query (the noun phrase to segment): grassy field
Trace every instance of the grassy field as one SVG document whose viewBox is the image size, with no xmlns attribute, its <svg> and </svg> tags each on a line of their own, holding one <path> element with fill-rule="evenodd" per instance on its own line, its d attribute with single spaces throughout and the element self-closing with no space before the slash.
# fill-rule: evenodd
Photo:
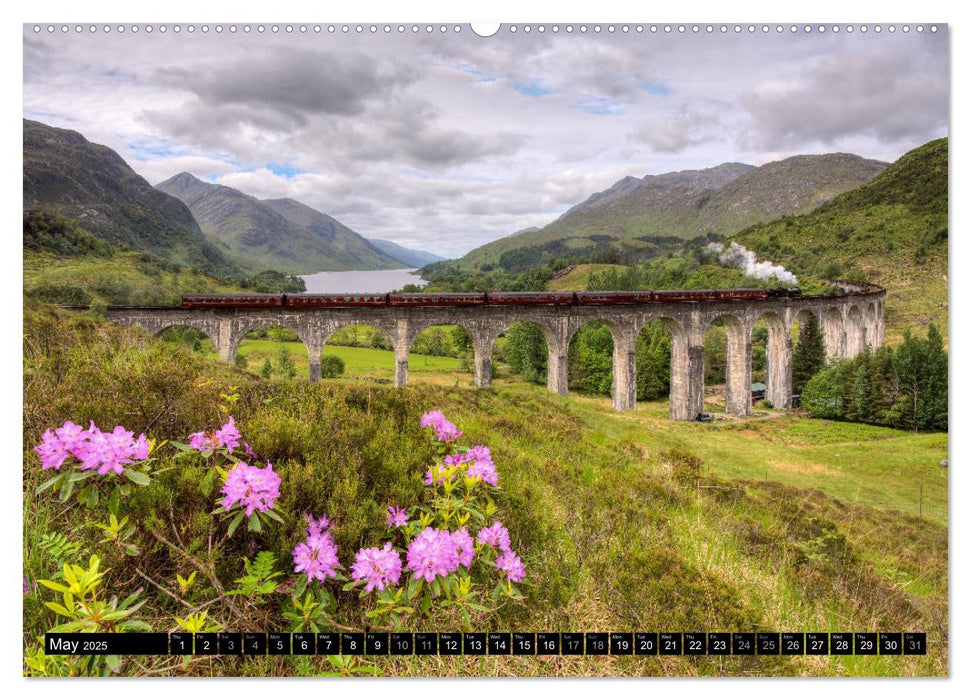
<svg viewBox="0 0 971 700">
<path fill-rule="evenodd" d="M 336 355 L 345 362 L 345 377 L 364 377 L 386 380 L 394 380 L 394 352 L 379 349 L 326 345 L 323 355 Z M 239 346 L 237 354 L 247 359 L 247 371 L 258 373 L 267 358 L 275 368 L 278 364 L 280 348 L 286 348 L 291 355 L 299 377 L 307 377 L 309 373 L 309 361 L 306 346 L 299 342 L 282 342 L 271 340 L 246 339 Z M 461 361 L 456 358 L 411 354 L 409 358 L 409 374 L 421 379 L 428 373 L 461 372 Z"/>
<path fill-rule="evenodd" d="M 284 580 L 292 580 L 291 554 L 303 512 L 328 513 L 345 567 L 359 546 L 371 546 L 382 530 L 385 504 L 420 502 L 422 475 L 436 452 L 418 422 L 421 413 L 439 407 L 464 433 L 464 444 L 490 446 L 500 473 L 497 517 L 507 526 L 528 570 L 523 601 L 485 608 L 469 625 L 476 630 L 614 631 L 925 631 L 929 654 L 922 657 L 603 657 L 367 658 L 379 675 L 502 675 L 939 676 L 948 674 L 948 572 L 946 434 L 920 434 L 771 414 L 705 424 L 667 422 L 665 402 L 644 403 L 634 412 L 615 414 L 604 397 L 554 396 L 542 387 L 501 379 L 491 389 L 472 390 L 469 374 L 441 373 L 402 389 L 366 380 L 266 382 L 177 346 L 79 317 L 66 320 L 51 311 L 25 310 L 24 428 L 24 571 L 31 581 L 53 575 L 56 565 L 40 537 L 58 531 L 80 546 L 79 559 L 97 551 L 108 568 L 107 587 L 121 596 L 143 587 L 149 601 L 137 616 L 157 630 L 172 629 L 191 606 L 202 606 L 227 629 L 287 629 L 279 608 L 287 600 L 286 583 L 261 603 L 220 593 L 212 579 L 229 586 L 242 572 L 241 558 L 262 550 L 274 552 Z M 31 449 L 45 429 L 69 419 L 148 432 L 155 439 L 184 440 L 188 432 L 220 425 L 226 414 L 231 410 L 247 442 L 280 473 L 282 524 L 228 538 L 198 484 L 206 469 L 203 459 L 178 460 L 163 450 L 152 467 L 155 479 L 124 502 L 122 511 L 134 520 L 140 552 L 132 557 L 105 543 L 91 523 L 107 518 L 102 509 L 61 504 L 54 493 L 33 494 L 44 475 Z M 325 657 L 270 657 L 262 659 L 195 658 L 184 665 L 165 659 L 122 660 L 121 675 L 313 675 L 336 670 Z M 42 603 L 51 591 L 24 596 L 25 654 L 37 647 L 36 637 L 58 621 Z M 368 605 L 332 584 L 337 603 L 333 629 L 369 626 Z M 455 613 L 435 608 L 406 619 L 403 629 L 444 631 L 465 627 Z M 200 581 L 181 603 L 158 588 L 176 589 L 176 573 L 185 576 L 196 566 Z M 341 348 L 357 356 L 362 375 L 372 361 L 355 348 Z M 923 518 L 917 518 L 917 491 L 923 483 Z M 152 532 L 185 546 L 162 546 Z"/>
</svg>

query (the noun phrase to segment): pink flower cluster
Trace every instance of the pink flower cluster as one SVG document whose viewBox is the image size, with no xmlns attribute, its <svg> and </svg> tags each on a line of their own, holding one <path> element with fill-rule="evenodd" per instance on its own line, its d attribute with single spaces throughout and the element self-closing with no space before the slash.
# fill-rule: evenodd
<svg viewBox="0 0 971 700">
<path fill-rule="evenodd" d="M 225 483 L 221 490 L 224 497 L 221 502 L 224 509 L 228 510 L 238 503 L 246 509 L 246 516 L 251 515 L 254 510 L 264 512 L 274 507 L 276 499 L 280 496 L 279 487 L 282 481 L 268 461 L 265 469 L 240 462 L 228 472 Z"/>
<path fill-rule="evenodd" d="M 386 519 L 388 528 L 402 527 L 408 523 L 409 518 L 404 508 L 389 505 L 387 509 Z"/>
<path fill-rule="evenodd" d="M 518 555 L 511 548 L 511 543 L 508 530 L 498 521 L 489 527 L 481 529 L 477 537 L 478 544 L 487 544 L 501 551 L 494 563 L 497 569 L 504 572 L 509 582 L 518 582 L 525 578 L 525 567 Z"/>
<path fill-rule="evenodd" d="M 447 480 L 454 481 L 455 473 L 447 467 L 459 467 L 465 469 L 465 475 L 471 478 L 478 478 L 493 486 L 497 486 L 498 480 L 498 472 L 488 447 L 477 445 L 465 452 L 460 452 L 446 456 L 443 461 L 446 468 L 437 468 L 433 474 L 433 468 L 427 469 L 424 480 L 425 485 L 442 484 Z"/>
<path fill-rule="evenodd" d="M 49 429 L 44 432 L 41 444 L 33 448 L 40 458 L 44 470 L 52 468 L 59 470 L 69 456 L 79 460 L 81 470 L 96 469 L 101 476 L 111 472 L 122 474 L 125 466 L 137 460 L 148 459 L 150 445 L 144 433 L 136 439 L 132 431 L 128 431 L 122 426 L 116 426 L 111 433 L 103 433 L 91 420 L 89 429 L 85 429 L 67 420 L 63 425 L 53 431 Z"/>
<path fill-rule="evenodd" d="M 457 570 L 460 565 L 467 568 L 471 565 L 474 554 L 473 540 L 464 527 L 456 532 L 452 532 L 427 526 L 410 544 L 407 553 L 407 569 L 412 571 L 414 579 L 423 579 L 430 583 L 437 576 L 447 576 Z"/>
<path fill-rule="evenodd" d="M 497 469 L 492 459 L 491 453 L 488 447 L 480 445 L 470 448 L 466 454 L 467 460 L 471 465 L 466 470 L 467 477 L 478 477 L 483 481 L 493 486 L 497 486 L 498 478 Z"/>
<path fill-rule="evenodd" d="M 333 578 L 337 576 L 337 569 L 340 565 L 337 555 L 337 546 L 329 529 L 330 523 L 326 515 L 322 515 L 318 520 L 311 515 L 307 515 L 308 524 L 306 539 L 295 547 L 292 552 L 294 564 L 296 572 L 306 574 L 310 583 L 316 579 L 323 582 L 328 578 Z"/>
<path fill-rule="evenodd" d="M 201 452 L 225 447 L 230 454 L 240 445 L 241 434 L 234 423 L 234 419 L 231 415 L 227 422 L 218 430 L 211 433 L 199 432 L 189 435 L 189 446 Z M 246 450 L 248 455 L 255 456 L 247 443 Z"/>
<path fill-rule="evenodd" d="M 383 590 L 388 586 L 397 584 L 400 580 L 402 564 L 400 554 L 392 548 L 392 544 L 388 542 L 381 548 L 363 548 L 357 552 L 354 564 L 352 565 L 351 572 L 354 582 L 366 581 L 364 592 L 370 592 L 375 589 Z"/>
<path fill-rule="evenodd" d="M 455 425 L 448 421 L 440 410 L 434 410 L 422 415 L 420 423 L 421 427 L 432 427 L 436 434 L 437 439 L 441 442 L 449 443 L 453 443 L 461 436 L 462 432 L 457 429 Z"/>
</svg>

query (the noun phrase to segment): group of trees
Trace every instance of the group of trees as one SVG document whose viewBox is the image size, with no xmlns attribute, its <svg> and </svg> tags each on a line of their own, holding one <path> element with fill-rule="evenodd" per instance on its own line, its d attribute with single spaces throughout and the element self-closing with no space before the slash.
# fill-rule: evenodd
<svg viewBox="0 0 971 700">
<path fill-rule="evenodd" d="M 572 339 L 568 353 L 570 389 L 592 393 L 609 394 L 611 390 L 613 345 L 611 332 L 604 323 L 594 322 L 581 327 Z M 645 326 L 638 337 L 635 348 L 637 369 L 636 380 L 638 400 L 652 400 L 668 395 L 670 381 L 671 334 L 661 321 L 652 321 Z M 548 353 L 545 337 L 539 326 L 531 323 L 516 323 L 509 328 L 496 350 L 497 359 L 508 364 L 511 371 L 519 375 L 526 381 L 541 384 L 547 381 Z"/>
<path fill-rule="evenodd" d="M 894 347 L 883 346 L 874 350 L 867 349 L 857 357 L 832 363 L 807 381 L 801 397 L 801 405 L 815 417 L 849 420 L 915 430 L 946 430 L 948 426 L 948 358 L 940 331 L 931 323 L 926 338 L 918 338 L 905 331 L 903 343 Z"/>
</svg>

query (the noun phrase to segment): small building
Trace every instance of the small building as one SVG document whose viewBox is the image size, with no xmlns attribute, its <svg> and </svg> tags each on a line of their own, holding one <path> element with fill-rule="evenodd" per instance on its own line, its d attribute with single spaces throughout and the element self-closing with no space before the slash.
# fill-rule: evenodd
<svg viewBox="0 0 971 700">
<path fill-rule="evenodd" d="M 765 397 L 766 387 L 765 383 L 757 382 L 751 384 L 751 398 L 753 405 L 755 401 L 763 400 Z"/>
</svg>

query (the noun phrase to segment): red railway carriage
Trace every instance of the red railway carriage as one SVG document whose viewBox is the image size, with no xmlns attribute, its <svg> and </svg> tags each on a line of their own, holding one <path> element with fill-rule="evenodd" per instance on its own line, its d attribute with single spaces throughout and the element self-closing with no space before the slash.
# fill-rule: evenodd
<svg viewBox="0 0 971 700">
<path fill-rule="evenodd" d="M 574 292 L 487 292 L 486 297 L 486 303 L 492 305 L 570 305 L 574 303 L 575 297 Z"/>
<path fill-rule="evenodd" d="M 717 298 L 713 290 L 657 290 L 653 292 L 653 300 L 655 303 L 676 302 L 695 302 L 713 300 Z"/>
<path fill-rule="evenodd" d="M 284 307 L 284 294 L 256 294 L 197 294 L 183 295 L 181 306 L 185 308 L 216 307 Z"/>
<path fill-rule="evenodd" d="M 486 295 L 482 293 L 401 293 L 401 294 L 388 294 L 388 303 L 392 306 L 471 306 L 484 304 Z"/>
<path fill-rule="evenodd" d="M 654 293 L 650 291 L 596 291 L 592 292 L 576 292 L 577 303 L 581 305 L 646 304 L 652 302 Z"/>
<path fill-rule="evenodd" d="M 722 300 L 742 300 L 765 299 L 769 297 L 768 289 L 726 289 L 717 291 L 718 298 Z"/>
<path fill-rule="evenodd" d="M 341 294 L 312 294 L 286 295 L 286 306 L 303 308 L 310 307 L 323 307 L 327 308 L 373 306 L 386 306 L 388 302 L 388 294 L 359 294 L 345 293 Z"/>
</svg>

